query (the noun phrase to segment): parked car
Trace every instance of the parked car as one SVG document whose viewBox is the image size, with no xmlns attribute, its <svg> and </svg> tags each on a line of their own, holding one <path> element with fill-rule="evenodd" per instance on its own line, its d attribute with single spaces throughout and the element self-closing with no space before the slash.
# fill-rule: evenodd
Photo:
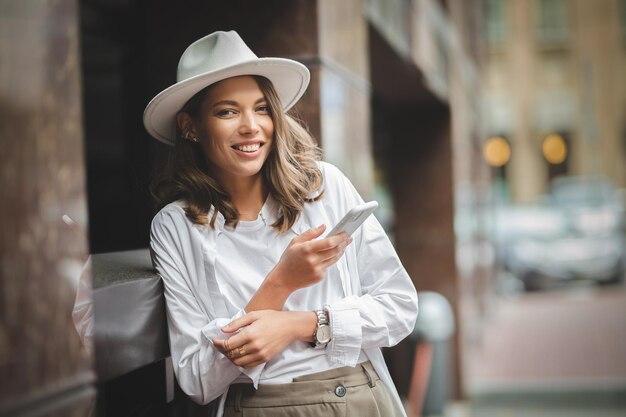
<svg viewBox="0 0 626 417">
<path fill-rule="evenodd" d="M 624 234 L 624 207 L 611 183 L 603 177 L 561 177 L 553 182 L 551 192 L 541 204 L 502 207 L 498 210 L 494 230 L 500 260 L 504 267 L 521 280 L 526 290 L 536 290 L 563 286 L 576 281 L 585 281 L 603 284 L 623 281 L 626 264 L 626 242 Z"/>
</svg>

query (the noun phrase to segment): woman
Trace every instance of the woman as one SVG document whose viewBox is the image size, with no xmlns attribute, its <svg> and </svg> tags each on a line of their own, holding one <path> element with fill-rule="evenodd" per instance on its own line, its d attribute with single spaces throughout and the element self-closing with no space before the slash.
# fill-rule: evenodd
<svg viewBox="0 0 626 417">
<path fill-rule="evenodd" d="M 416 291 L 380 225 L 372 215 L 352 237 L 345 235 L 323 237 L 327 225 L 334 226 L 349 209 L 364 202 L 346 177 L 334 167 L 318 160 L 319 152 L 309 134 L 285 112 L 302 96 L 309 82 L 309 70 L 295 61 L 278 58 L 257 58 L 235 32 L 215 32 L 189 46 L 179 61 L 177 83 L 157 95 L 145 109 L 144 124 L 153 137 L 174 146 L 173 168 L 157 191 L 165 205 L 152 221 L 151 242 L 154 264 L 164 283 L 173 366 L 180 386 L 193 400 L 203 404 L 221 396 L 217 415 L 240 415 L 246 408 L 267 416 L 292 415 L 344 415 L 346 407 L 359 416 L 397 416 L 405 415 L 379 349 L 399 342 L 412 330 L 417 312 Z"/>
</svg>

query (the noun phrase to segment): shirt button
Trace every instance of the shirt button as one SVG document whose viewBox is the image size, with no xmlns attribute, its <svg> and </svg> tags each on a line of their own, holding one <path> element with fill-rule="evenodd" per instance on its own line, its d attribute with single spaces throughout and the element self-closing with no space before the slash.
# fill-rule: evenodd
<svg viewBox="0 0 626 417">
<path fill-rule="evenodd" d="M 336 396 L 340 397 L 344 397 L 346 393 L 346 389 L 344 386 L 340 385 L 336 387 L 335 392 Z"/>
</svg>

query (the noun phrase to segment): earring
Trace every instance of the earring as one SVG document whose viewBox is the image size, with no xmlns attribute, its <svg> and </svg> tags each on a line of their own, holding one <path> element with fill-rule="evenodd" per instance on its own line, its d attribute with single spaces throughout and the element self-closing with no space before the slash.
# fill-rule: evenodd
<svg viewBox="0 0 626 417">
<path fill-rule="evenodd" d="M 190 133 L 188 131 L 186 134 L 185 132 L 184 138 L 191 141 L 196 143 L 198 142 L 198 138 L 196 137 L 192 137 Z"/>
</svg>

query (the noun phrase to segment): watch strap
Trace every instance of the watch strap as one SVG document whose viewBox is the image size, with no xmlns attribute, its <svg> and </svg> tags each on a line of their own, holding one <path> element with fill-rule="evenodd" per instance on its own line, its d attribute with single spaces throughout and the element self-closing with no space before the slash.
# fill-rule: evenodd
<svg viewBox="0 0 626 417">
<path fill-rule="evenodd" d="M 313 333 L 313 343 L 310 344 L 316 348 L 322 348 L 326 346 L 328 342 L 320 342 L 317 337 L 318 331 L 320 327 L 324 326 L 329 327 L 330 324 L 329 319 L 329 314 L 328 307 L 324 305 L 324 309 L 316 310 L 315 311 L 317 318 L 317 325 Z"/>
</svg>

